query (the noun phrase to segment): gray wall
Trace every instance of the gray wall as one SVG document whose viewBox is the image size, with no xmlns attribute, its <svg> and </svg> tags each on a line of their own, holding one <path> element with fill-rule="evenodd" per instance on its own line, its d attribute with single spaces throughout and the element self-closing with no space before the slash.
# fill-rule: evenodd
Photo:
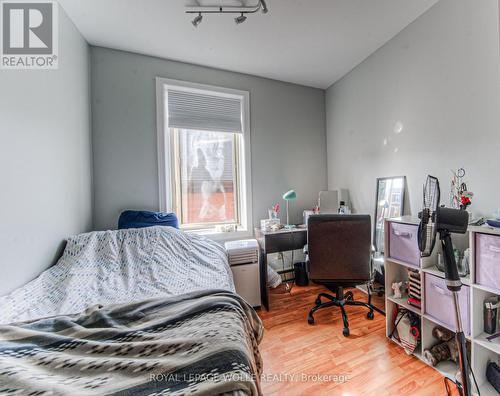
<svg viewBox="0 0 500 396">
<path fill-rule="evenodd" d="M 59 12 L 59 70 L 42 71 L 26 70 L 0 70 L 0 179 L 1 183 L 0 202 L 0 295 L 10 291 L 30 280 L 52 264 L 64 240 L 67 236 L 91 229 L 92 194 L 91 189 L 91 151 L 88 46 L 61 8 Z"/>
<path fill-rule="evenodd" d="M 131 208 L 157 210 L 159 205 L 158 190 L 156 132 L 156 107 L 155 76 L 163 77 L 250 91 L 252 168 L 254 226 L 261 219 L 267 217 L 267 207 L 280 200 L 283 193 L 292 188 L 297 191 L 298 199 L 292 204 L 294 221 L 300 221 L 302 208 L 311 207 L 316 203 L 318 191 L 326 187 L 326 152 L 324 91 L 281 82 L 104 48 L 91 47 L 94 174 L 94 198 L 95 202 L 94 225 L 96 229 L 116 228 L 118 217 L 122 210 Z"/>
<path fill-rule="evenodd" d="M 330 188 L 348 187 L 357 212 L 373 213 L 375 202 L 375 178 L 384 176 L 407 175 L 411 212 L 415 216 L 421 207 L 422 188 L 426 175 L 430 173 L 440 178 L 443 203 L 448 203 L 451 168 L 466 167 L 468 186 L 475 194 L 471 209 L 474 214 L 489 214 L 500 205 L 500 191 L 498 157 L 500 148 L 499 99 L 500 86 L 499 27 L 498 0 L 440 0 L 437 4 L 346 76 L 326 91 L 328 159 L 328 184 Z M 404 127 L 400 134 L 395 133 L 395 126 L 399 121 Z"/>
</svg>

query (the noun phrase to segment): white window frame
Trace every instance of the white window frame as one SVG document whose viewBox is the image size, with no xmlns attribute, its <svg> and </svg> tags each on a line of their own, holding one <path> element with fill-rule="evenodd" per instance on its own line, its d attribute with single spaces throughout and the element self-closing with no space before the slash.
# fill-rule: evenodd
<svg viewBox="0 0 500 396">
<path fill-rule="evenodd" d="M 172 152 L 170 132 L 167 126 L 167 116 L 166 111 L 168 87 L 190 91 L 208 91 L 241 99 L 243 151 L 239 153 L 238 173 L 241 178 L 238 188 L 241 188 L 240 194 L 240 215 L 241 227 L 235 232 L 216 232 L 215 228 L 198 229 L 186 231 L 205 235 L 215 240 L 225 240 L 247 238 L 253 236 L 252 196 L 251 173 L 251 150 L 250 127 L 250 109 L 249 92 L 209 85 L 157 77 L 156 82 L 157 116 L 157 139 L 158 161 L 159 211 L 173 211 L 173 202 L 174 196 L 172 174 Z"/>
</svg>

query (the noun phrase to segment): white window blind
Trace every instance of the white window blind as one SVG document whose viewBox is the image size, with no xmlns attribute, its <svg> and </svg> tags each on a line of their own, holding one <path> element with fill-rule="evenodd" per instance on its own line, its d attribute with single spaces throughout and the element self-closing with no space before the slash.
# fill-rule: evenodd
<svg viewBox="0 0 500 396">
<path fill-rule="evenodd" d="M 198 91 L 187 91 L 167 88 L 168 127 L 173 128 L 195 130 L 201 130 L 223 132 L 242 133 L 242 99 L 233 96 L 219 95 L 213 93 L 206 93 Z"/>
</svg>

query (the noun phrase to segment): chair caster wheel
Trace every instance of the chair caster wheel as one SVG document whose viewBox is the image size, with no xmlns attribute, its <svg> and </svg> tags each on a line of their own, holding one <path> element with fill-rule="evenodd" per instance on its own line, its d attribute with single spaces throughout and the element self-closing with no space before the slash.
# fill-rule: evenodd
<svg viewBox="0 0 500 396">
<path fill-rule="evenodd" d="M 309 325 L 313 325 L 315 322 L 313 317 L 309 315 L 307 319 Z"/>
<path fill-rule="evenodd" d="M 348 337 L 350 333 L 349 330 L 349 328 L 344 328 L 343 331 L 343 335 L 344 337 Z"/>
<path fill-rule="evenodd" d="M 315 300 L 315 304 L 317 305 L 321 305 L 321 300 L 322 299 L 318 298 Z"/>
<path fill-rule="evenodd" d="M 374 315 L 373 311 L 371 311 L 367 313 L 367 319 L 372 320 L 374 319 Z"/>
</svg>

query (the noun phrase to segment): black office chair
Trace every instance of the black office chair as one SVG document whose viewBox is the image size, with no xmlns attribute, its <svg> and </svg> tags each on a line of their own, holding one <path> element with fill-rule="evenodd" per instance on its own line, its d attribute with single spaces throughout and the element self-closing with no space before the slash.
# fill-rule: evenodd
<svg viewBox="0 0 500 396">
<path fill-rule="evenodd" d="M 344 307 L 348 305 L 363 306 L 369 309 L 366 317 L 370 320 L 374 318 L 374 307 L 369 303 L 354 300 L 352 291 L 344 292 L 344 287 L 353 287 L 358 285 L 365 284 L 371 280 L 371 221 L 369 215 L 327 215 L 311 215 L 308 220 L 308 256 L 307 265 L 310 281 L 326 286 L 335 296 L 321 292 L 316 299 L 316 304 L 310 311 L 308 315 L 308 324 L 314 324 L 313 314 L 319 309 L 334 306 L 340 307 L 344 326 L 343 335 L 347 337 L 349 333 L 349 326 L 347 314 Z M 326 302 L 322 302 L 322 298 L 326 299 Z"/>
</svg>

